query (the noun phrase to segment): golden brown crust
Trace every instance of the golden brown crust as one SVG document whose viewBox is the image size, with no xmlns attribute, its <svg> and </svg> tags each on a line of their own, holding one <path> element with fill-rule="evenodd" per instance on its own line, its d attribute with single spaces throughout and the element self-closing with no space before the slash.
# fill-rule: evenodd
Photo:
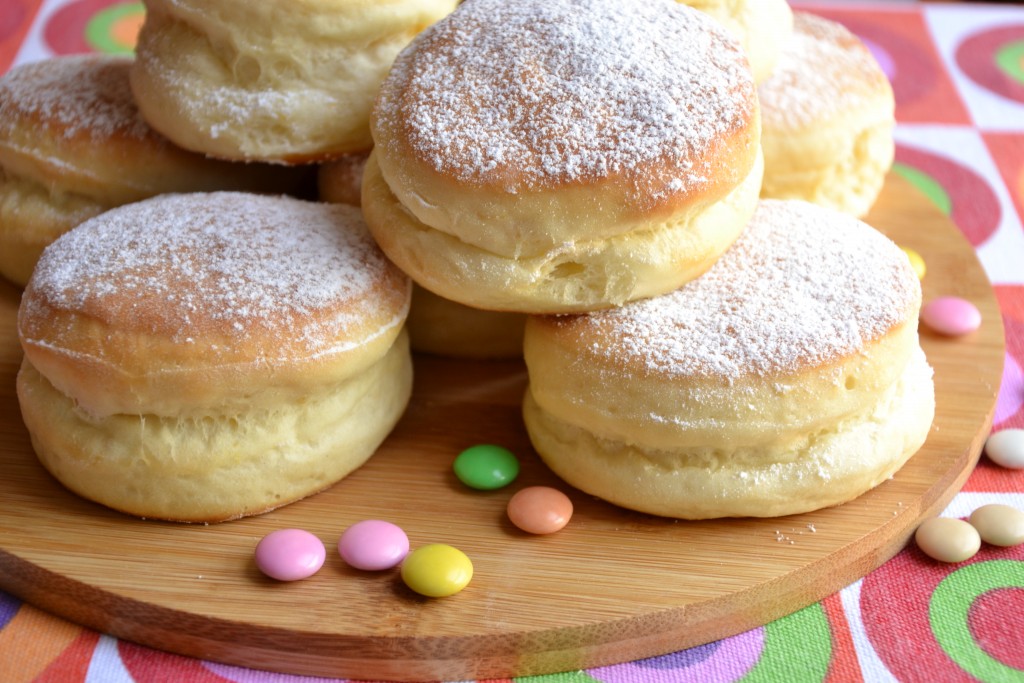
<svg viewBox="0 0 1024 683">
<path fill-rule="evenodd" d="M 744 471 L 771 472 L 774 467 L 811 468 L 827 481 L 831 462 L 851 487 L 820 492 L 822 506 L 863 492 L 862 483 L 889 472 L 909 456 L 905 449 L 922 442 L 932 415 L 930 371 L 921 356 L 916 326 L 921 288 L 903 253 L 880 233 L 846 215 L 806 203 L 765 200 L 737 243 L 705 275 L 670 294 L 587 315 L 530 317 L 523 351 L 531 379 L 526 405 L 527 425 L 539 453 L 574 485 L 628 507 L 671 516 L 751 515 L 764 501 L 744 482 L 718 490 L 710 483 Z M 793 483 L 793 508 L 776 503 L 764 510 L 809 510 L 815 498 Z M 860 454 L 845 449 L 878 438 L 877 449 L 858 471 Z M 611 492 L 607 483 L 619 476 L 636 482 L 629 495 Z M 709 487 L 698 495 L 683 480 L 704 481 Z M 643 496 L 646 476 L 650 476 L 651 496 Z M 891 421 L 907 418 L 906 430 Z M 668 474 L 676 462 L 683 470 Z M 903 405 L 920 399 L 918 408 Z M 664 481 L 680 482 L 660 489 Z M 699 473 L 704 465 L 716 471 Z"/>
<path fill-rule="evenodd" d="M 410 282 L 378 251 L 356 208 L 234 192 L 161 196 L 108 211 L 63 235 L 46 250 L 24 293 L 18 315 L 18 335 L 25 355 L 17 386 L 21 410 L 41 463 L 70 489 L 90 499 L 137 516 L 192 522 L 220 521 L 260 513 L 324 489 L 362 464 L 378 447 L 402 414 L 411 392 L 412 364 L 404 323 L 409 307 Z"/>
<path fill-rule="evenodd" d="M 323 201 L 345 204 L 357 207 L 361 206 L 362 179 L 369 153 L 363 153 L 346 155 L 320 165 L 317 174 L 318 196 Z"/>
<path fill-rule="evenodd" d="M 640 230 L 612 237 L 570 241 L 543 252 L 508 257 L 475 246 L 418 221 L 391 192 L 376 163 L 376 150 L 368 160 L 363 189 L 363 210 L 374 237 L 391 260 L 425 288 L 452 301 L 487 310 L 527 313 L 555 313 L 597 310 L 669 291 L 705 272 L 738 236 L 756 205 L 761 183 L 762 165 L 759 155 L 748 177 L 723 199 Z M 580 196 L 581 207 L 587 205 L 584 196 Z"/>
<path fill-rule="evenodd" d="M 741 51 L 724 29 L 698 12 L 668 2 L 632 7 L 624 14 L 619 6 L 562 2 L 512 4 L 486 1 L 466 5 L 427 31 L 397 61 L 384 84 L 371 122 L 381 174 L 402 205 L 422 223 L 470 245 L 505 257 L 532 257 L 572 241 L 609 238 L 692 216 L 726 196 L 751 173 L 758 160 L 759 120 L 753 82 Z M 661 61 L 642 57 L 652 51 L 665 54 Z M 603 40 L 600 50 L 586 40 Z"/>
<path fill-rule="evenodd" d="M 18 322 L 19 336 L 29 360 L 56 386 L 92 414 L 143 413 L 170 415 L 208 410 L 211 406 L 271 404 L 301 397 L 303 392 L 326 382 L 337 382 L 375 362 L 393 344 L 408 311 L 409 281 L 376 249 L 356 209 L 277 197 L 224 193 L 168 195 L 119 208 L 90 220 L 55 243 L 45 254 L 23 296 Z M 104 259 L 92 253 L 118 255 Z"/>
<path fill-rule="evenodd" d="M 295 170 L 256 164 L 235 164 L 212 160 L 178 148 L 144 123 L 139 115 L 128 84 L 129 58 L 93 55 L 60 57 L 16 67 L 0 79 L 0 274 L 24 287 L 43 248 L 73 226 L 110 208 L 167 192 L 230 190 L 289 192 L 297 190 L 305 174 Z"/>
</svg>

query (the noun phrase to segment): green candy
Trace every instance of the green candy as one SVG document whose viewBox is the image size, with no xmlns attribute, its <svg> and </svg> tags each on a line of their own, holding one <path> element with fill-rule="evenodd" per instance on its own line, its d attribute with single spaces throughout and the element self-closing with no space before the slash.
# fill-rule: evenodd
<svg viewBox="0 0 1024 683">
<path fill-rule="evenodd" d="M 480 444 L 468 448 L 458 455 L 452 466 L 458 479 L 471 488 L 482 490 L 493 490 L 501 488 L 513 482 L 519 474 L 519 463 L 514 454 L 503 447 L 487 444 Z"/>
</svg>

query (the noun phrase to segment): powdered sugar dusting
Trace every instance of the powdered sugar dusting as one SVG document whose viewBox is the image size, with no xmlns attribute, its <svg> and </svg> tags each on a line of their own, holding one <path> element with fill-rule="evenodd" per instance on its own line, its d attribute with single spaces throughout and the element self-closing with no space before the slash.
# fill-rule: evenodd
<svg viewBox="0 0 1024 683">
<path fill-rule="evenodd" d="M 769 79 L 758 87 L 764 124 L 791 128 L 810 124 L 824 116 L 863 107 L 866 102 L 878 98 L 879 88 L 887 88 L 886 76 L 872 55 L 857 37 L 840 24 L 814 15 L 799 12 L 794 14 L 794 31 Z"/>
<path fill-rule="evenodd" d="M 731 380 L 752 374 L 758 376 L 796 371 L 854 353 L 902 322 L 913 320 L 920 302 L 920 285 L 904 254 L 888 238 L 854 218 L 804 202 L 763 200 L 743 235 L 706 274 L 668 295 L 629 304 L 614 310 L 559 319 L 555 324 L 598 328 L 614 342 L 593 352 L 637 362 L 653 372 L 693 376 L 718 376 Z"/>
<path fill-rule="evenodd" d="M 129 84 L 130 58 L 90 55 L 58 57 L 17 67 L 0 78 L 0 129 L 16 125 L 20 119 L 31 118 L 44 128 L 54 130 L 68 138 L 85 135 L 98 142 L 116 135 L 140 139 L 156 135 L 142 119 L 134 102 Z"/>
<path fill-rule="evenodd" d="M 297 344 L 312 354 L 352 342 L 347 335 L 369 315 L 379 316 L 390 303 L 396 316 L 405 315 L 399 297 L 379 294 L 389 274 L 397 284 L 403 281 L 373 242 L 357 209 L 298 200 L 227 192 L 189 195 L 166 195 L 116 209 L 88 221 L 60 238 L 44 252 L 31 281 L 26 302 L 43 302 L 56 309 L 78 310 L 99 317 L 110 315 L 186 344 L 209 331 L 245 342 L 266 338 L 270 355 L 277 352 L 276 344 Z"/>
<path fill-rule="evenodd" d="M 745 127 L 756 113 L 753 80 L 739 46 L 720 26 L 699 12 L 669 0 L 620 1 L 602 0 L 469 0 L 446 19 L 426 30 L 400 55 L 382 89 L 374 116 L 409 139 L 416 154 L 437 170 L 467 183 L 501 183 L 512 192 L 567 181 L 602 179 L 620 174 L 638 183 L 649 183 L 650 165 L 665 165 L 654 186 L 637 188 L 644 196 L 681 192 L 708 181 L 708 153 L 722 136 Z"/>
</svg>

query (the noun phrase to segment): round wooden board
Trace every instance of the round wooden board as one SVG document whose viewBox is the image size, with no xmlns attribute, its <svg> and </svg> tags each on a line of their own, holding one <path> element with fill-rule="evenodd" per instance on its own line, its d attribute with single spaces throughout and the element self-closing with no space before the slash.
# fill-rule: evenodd
<svg viewBox="0 0 1024 683">
<path fill-rule="evenodd" d="M 786 518 L 680 522 L 623 511 L 558 483 L 531 451 L 518 411 L 527 376 L 520 362 L 461 362 L 417 356 L 415 397 L 398 428 L 366 466 L 330 490 L 262 517 L 209 526 L 191 526 L 132 519 L 77 498 L 52 480 L 35 459 L 19 415 L 13 383 L 20 357 L 15 330 L 17 292 L 8 285 L 0 291 L 0 542 L 0 586 L 31 603 L 98 630 L 164 650 L 222 662 L 292 673 L 370 679 L 421 680 L 509 677 L 591 667 L 658 655 L 733 635 L 784 616 L 841 589 L 880 565 L 902 548 L 923 516 L 938 514 L 968 477 L 990 427 L 1003 364 L 1003 331 L 997 303 L 974 252 L 956 228 L 907 183 L 892 175 L 869 222 L 926 258 L 925 298 L 951 293 L 973 300 L 985 316 L 981 330 L 965 338 L 947 339 L 922 332 L 922 343 L 936 373 L 937 417 L 927 443 L 893 479 L 844 506 Z M 406 529 L 414 547 L 438 541 L 461 547 L 473 560 L 476 574 L 467 590 L 437 601 L 418 597 L 403 586 L 396 572 L 364 573 L 347 568 L 333 549 L 346 526 L 365 518 L 389 519 Z M 306 528 L 320 537 L 330 550 L 325 567 L 309 580 L 282 584 L 262 577 L 251 560 L 255 544 L 266 532 L 287 527 Z M 506 521 L 503 508 L 513 490 L 542 482 L 568 490 L 577 509 L 570 525 L 558 534 L 535 538 L 519 532 Z M 521 479 L 504 491 L 474 492 L 458 484 L 450 470 L 451 461 L 463 447 L 482 442 L 502 443 L 522 456 Z"/>
</svg>

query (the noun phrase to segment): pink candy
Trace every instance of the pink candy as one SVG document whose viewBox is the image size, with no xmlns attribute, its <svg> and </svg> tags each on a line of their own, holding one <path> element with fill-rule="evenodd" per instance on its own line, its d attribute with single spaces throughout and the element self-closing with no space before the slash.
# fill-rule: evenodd
<svg viewBox="0 0 1024 683">
<path fill-rule="evenodd" d="M 269 533 L 259 542 L 255 551 L 255 560 L 259 569 L 269 577 L 283 581 L 293 581 L 306 578 L 316 573 L 323 566 L 326 556 L 325 545 L 315 535 L 300 529 L 283 529 Z"/>
<path fill-rule="evenodd" d="M 934 299 L 921 308 L 921 321 L 930 328 L 939 333 L 950 336 L 959 336 L 968 334 L 978 329 L 981 323 L 981 315 L 978 309 L 971 302 L 958 297 L 947 296 Z"/>
<path fill-rule="evenodd" d="M 373 571 L 388 569 L 397 565 L 409 554 L 410 545 L 408 537 L 400 527 L 385 521 L 377 520 L 364 520 L 349 527 L 342 535 L 338 543 L 338 552 L 347 564 L 357 569 Z"/>
</svg>

